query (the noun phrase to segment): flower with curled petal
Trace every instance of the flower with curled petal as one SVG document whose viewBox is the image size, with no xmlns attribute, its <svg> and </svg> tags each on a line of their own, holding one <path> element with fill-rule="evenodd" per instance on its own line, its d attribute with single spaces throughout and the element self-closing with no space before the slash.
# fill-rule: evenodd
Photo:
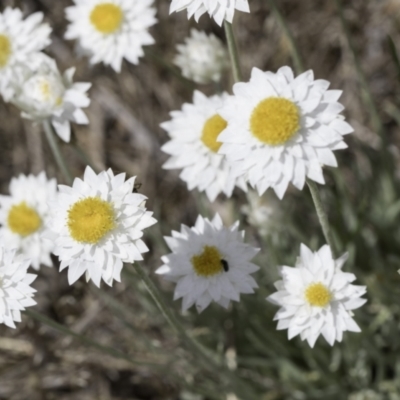
<svg viewBox="0 0 400 400">
<path fill-rule="evenodd" d="M 67 70 L 61 75 L 54 60 L 49 57 L 42 54 L 42 61 L 36 70 L 25 66 L 21 66 L 19 76 L 13 83 L 15 93 L 11 100 L 12 103 L 22 110 L 22 117 L 36 121 L 41 121 L 49 119 L 59 137 L 66 142 L 70 142 L 71 131 L 70 122 L 81 124 L 88 124 L 89 120 L 81 108 L 89 107 L 90 101 L 86 93 L 92 85 L 89 83 L 73 83 L 73 76 L 75 72 L 75 68 L 71 68 Z"/>
</svg>

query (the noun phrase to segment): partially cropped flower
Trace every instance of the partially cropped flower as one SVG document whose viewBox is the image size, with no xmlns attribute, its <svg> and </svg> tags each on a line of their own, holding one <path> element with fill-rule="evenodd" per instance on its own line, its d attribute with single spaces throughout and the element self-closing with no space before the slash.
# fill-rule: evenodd
<svg viewBox="0 0 400 400">
<path fill-rule="evenodd" d="M 254 289 L 258 287 L 254 278 L 250 275 L 260 268 L 249 261 L 260 251 L 244 242 L 244 232 L 239 231 L 239 222 L 228 228 L 223 226 L 222 220 L 217 213 L 212 221 L 199 216 L 194 227 L 190 228 L 182 224 L 180 232 L 172 231 L 172 237 L 165 238 L 172 253 L 161 258 L 164 264 L 155 273 L 163 275 L 166 279 L 177 283 L 175 290 L 174 300 L 183 298 L 181 310 L 185 311 L 195 304 L 198 312 L 202 312 L 213 300 L 227 309 L 231 300 L 240 302 L 240 294 L 254 293 Z"/>
<path fill-rule="evenodd" d="M 172 120 L 161 124 L 162 128 L 168 132 L 171 138 L 161 149 L 172 156 L 164 165 L 164 169 L 183 169 L 179 177 L 187 183 L 189 191 L 197 188 L 200 192 L 205 191 L 210 201 L 214 201 L 220 192 L 230 197 L 235 186 L 247 191 L 243 178 L 235 179 L 232 175 L 229 165 L 224 157 L 217 153 L 221 145 L 216 139 L 227 126 L 226 122 L 217 112 L 229 96 L 227 94 L 217 95 L 208 98 L 199 91 L 194 91 L 193 104 L 184 104 L 181 111 L 171 111 Z"/>
<path fill-rule="evenodd" d="M 68 280 L 71 285 L 85 273 L 87 281 L 91 279 L 99 287 L 102 279 L 111 287 L 114 280 L 119 281 L 123 263 L 130 263 L 143 259 L 142 254 L 149 250 L 142 240 L 144 229 L 156 223 L 151 212 L 146 211 L 145 204 L 145 196 L 133 192 L 135 177 L 125 180 L 125 174 L 114 175 L 110 169 L 97 175 L 91 168 L 87 166 L 83 180 L 76 178 L 72 187 L 59 185 L 60 193 L 52 206 L 54 213 L 52 228 L 56 245 L 54 252 L 61 260 L 60 271 L 68 267 Z"/>
<path fill-rule="evenodd" d="M 172 0 L 170 8 L 170 13 L 177 12 L 187 9 L 188 19 L 189 19 L 194 15 L 196 21 L 198 22 L 199 18 L 206 12 L 221 26 L 224 20 L 232 22 L 235 11 L 236 10 L 244 12 L 250 12 L 248 0 Z"/>
<path fill-rule="evenodd" d="M 22 63 L 30 67 L 36 65 L 41 61 L 37 59 L 37 55 L 51 42 L 50 38 L 51 28 L 47 23 L 42 23 L 43 17 L 43 13 L 39 12 L 32 14 L 24 20 L 23 15 L 20 9 L 13 9 L 8 6 L 0 16 L 0 93 L 3 97 L 5 101 L 9 101 L 13 94 L 12 88 L 9 83 L 14 79 L 16 66 Z"/>
<path fill-rule="evenodd" d="M 234 96 L 229 97 L 219 114 L 228 122 L 228 127 L 217 139 L 223 143 L 219 152 L 226 155 L 237 175 L 246 177 L 252 186 L 257 189 L 260 195 L 269 188 L 273 188 L 279 198 L 283 197 L 290 182 L 300 190 L 304 187 L 306 177 L 319 183 L 324 183 L 322 165 L 337 167 L 337 162 L 333 151 L 347 148 L 342 136 L 354 131 L 340 114 L 345 108 L 337 101 L 343 92 L 336 90 L 327 90 L 330 82 L 323 80 L 314 80 L 313 71 L 308 71 L 295 78 L 290 67 L 282 67 L 277 73 L 265 72 L 253 67 L 250 82 L 234 84 Z"/>
<path fill-rule="evenodd" d="M 36 121 L 41 121 L 50 119 L 53 126 L 59 137 L 66 142 L 70 142 L 71 129 L 70 122 L 81 124 L 88 124 L 88 118 L 81 108 L 88 107 L 91 102 L 86 93 L 91 86 L 91 83 L 73 83 L 73 76 L 76 68 L 71 68 L 67 70 L 61 75 L 54 60 L 42 54 L 42 61 L 40 65 L 37 69 L 33 70 L 27 67 L 23 67 L 20 71 L 19 78 L 14 81 L 15 94 L 11 101 L 15 105 L 22 110 L 22 117 Z"/>
<path fill-rule="evenodd" d="M 17 178 L 12 178 L 9 189 L 11 196 L 0 196 L 0 223 L 2 226 L 0 229 L 0 240 L 2 244 L 8 248 L 17 250 L 24 257 L 31 260 L 31 266 L 38 270 L 41 264 L 51 267 L 52 263 L 50 256 L 54 246 L 53 242 L 47 238 L 50 215 L 50 211 L 48 205 L 48 201 L 52 201 L 56 198 L 57 188 L 55 179 L 48 180 L 45 173 L 43 172 L 37 176 L 29 175 L 30 176 L 21 175 Z"/>
<path fill-rule="evenodd" d="M 102 63 L 109 65 L 117 72 L 121 71 L 122 62 L 124 58 L 131 63 L 138 64 L 139 58 L 144 55 L 143 46 L 153 44 L 154 40 L 147 30 L 156 23 L 156 11 L 153 6 L 153 0 L 74 0 L 75 5 L 67 8 L 65 13 L 70 23 L 64 38 L 69 39 L 78 39 L 78 50 L 90 57 L 91 64 Z"/>
<path fill-rule="evenodd" d="M 204 32 L 192 28 L 191 36 L 185 39 L 185 44 L 181 44 L 177 46 L 178 53 L 173 61 L 182 71 L 183 76 L 200 84 L 207 84 L 213 82 L 220 82 L 223 71 L 229 66 L 229 56 L 223 44 L 215 35 L 211 34 L 209 36 Z"/>
<path fill-rule="evenodd" d="M 277 330 L 288 329 L 288 336 L 289 340 L 298 335 L 312 347 L 321 334 L 331 346 L 336 341 L 341 342 L 345 331 L 360 332 L 360 328 L 354 320 L 352 311 L 362 306 L 367 301 L 362 297 L 366 292 L 366 287 L 351 284 L 356 278 L 354 274 L 342 272 L 342 267 L 347 258 L 347 253 L 337 260 L 333 259 L 330 247 L 326 245 L 316 252 L 312 252 L 307 246 L 301 244 L 300 255 L 294 268 L 285 266 L 281 267 L 280 271 L 282 279 L 274 284 L 278 291 L 267 298 L 271 302 L 281 307 L 275 316 L 275 320 L 279 320 Z"/>
<path fill-rule="evenodd" d="M 1 243 L 0 248 L 0 322 L 11 328 L 15 328 L 15 322 L 21 322 L 21 312 L 27 307 L 33 306 L 37 303 L 32 299 L 36 290 L 29 285 L 36 279 L 36 275 L 27 273 L 30 264 L 30 260 L 25 260 L 20 256 L 15 256 L 15 250 L 6 248 Z"/>
</svg>

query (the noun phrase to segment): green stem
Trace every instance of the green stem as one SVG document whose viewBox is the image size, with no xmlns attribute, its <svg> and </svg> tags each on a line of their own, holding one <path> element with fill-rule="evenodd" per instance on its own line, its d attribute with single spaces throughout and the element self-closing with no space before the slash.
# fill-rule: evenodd
<svg viewBox="0 0 400 400">
<path fill-rule="evenodd" d="M 330 247 L 333 255 L 336 256 L 336 249 L 334 245 L 334 242 L 327 215 L 324 208 L 319 190 L 317 184 L 313 181 L 307 178 L 307 183 L 310 190 L 318 218 L 323 231 L 324 236 L 327 243 Z M 287 40 L 290 44 L 291 53 L 295 66 L 296 72 L 300 73 L 304 72 L 304 66 L 300 52 L 284 16 L 282 15 L 277 6 L 275 0 L 269 0 L 272 8 Z"/>
<path fill-rule="evenodd" d="M 72 184 L 73 178 L 71 173 L 63 157 L 61 152 L 53 129 L 51 125 L 50 120 L 45 120 L 43 123 L 44 132 L 56 162 L 61 172 L 66 180 L 68 184 Z"/>
<path fill-rule="evenodd" d="M 114 349 L 108 346 L 106 346 L 92 340 L 85 336 L 72 331 L 66 327 L 47 317 L 30 309 L 26 309 L 25 313 L 32 318 L 62 333 L 70 336 L 79 340 L 84 344 L 94 348 L 104 353 L 116 358 L 122 359 L 126 361 L 135 366 L 142 365 L 160 366 L 160 364 L 147 362 L 135 361 L 127 354 Z"/>
<path fill-rule="evenodd" d="M 232 24 L 225 20 L 224 25 L 228 46 L 230 56 L 233 75 L 235 82 L 241 82 L 242 78 L 240 63 L 238 51 L 233 30 Z"/>
<path fill-rule="evenodd" d="M 384 133 L 384 127 L 377 108 L 375 103 L 366 78 L 352 40 L 351 36 L 346 20 L 344 16 L 343 8 L 341 0 L 335 0 L 337 7 L 340 20 L 349 48 L 353 56 L 354 61 L 359 80 L 364 94 L 363 98 L 366 106 L 369 110 L 374 128 L 380 135 L 384 142 L 386 141 L 386 137 Z"/>
<path fill-rule="evenodd" d="M 334 245 L 334 242 L 327 215 L 324 208 L 319 190 L 317 184 L 313 181 L 307 178 L 307 183 L 310 190 L 315 207 L 318 217 L 320 224 L 322 228 L 325 239 L 327 243 L 330 247 L 333 255 L 335 257 L 337 256 L 336 249 Z"/>
<path fill-rule="evenodd" d="M 269 0 L 272 9 L 279 23 L 290 46 L 291 53 L 293 60 L 296 72 L 299 74 L 305 70 L 301 55 L 293 36 L 292 32 L 290 30 L 285 18 L 284 18 L 276 4 L 275 0 Z"/>
<path fill-rule="evenodd" d="M 136 262 L 137 263 L 132 264 L 136 272 L 142 280 L 146 287 L 150 295 L 165 318 L 172 328 L 187 346 L 193 354 L 199 356 L 199 361 L 203 363 L 205 367 L 222 378 L 226 379 L 232 391 L 236 391 L 240 398 L 252 399 L 256 398 L 251 388 L 226 367 L 222 360 L 218 359 L 211 354 L 210 351 L 188 334 L 186 330 L 177 319 L 171 310 L 166 306 L 161 294 L 140 264 Z"/>
<path fill-rule="evenodd" d="M 199 343 L 191 336 L 187 334 L 186 329 L 182 326 L 173 313 L 166 305 L 159 291 L 140 264 L 136 262 L 137 263 L 132 264 L 136 272 L 145 284 L 147 290 L 166 320 L 175 332 L 185 341 L 187 345 L 209 365 L 220 367 L 220 363 Z"/>
</svg>

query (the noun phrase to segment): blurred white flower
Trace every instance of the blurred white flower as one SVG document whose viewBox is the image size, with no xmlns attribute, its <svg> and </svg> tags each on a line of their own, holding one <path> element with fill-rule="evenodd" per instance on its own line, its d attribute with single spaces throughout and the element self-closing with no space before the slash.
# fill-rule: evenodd
<svg viewBox="0 0 400 400">
<path fill-rule="evenodd" d="M 342 136 L 354 131 L 340 114 L 344 108 L 338 101 L 343 91 L 335 90 L 327 90 L 330 82 L 323 80 L 314 80 L 313 71 L 308 71 L 295 78 L 290 67 L 282 67 L 277 73 L 265 72 L 253 67 L 250 82 L 234 84 L 234 95 L 229 98 L 219 113 L 228 122 L 228 126 L 218 138 L 222 145 L 218 153 L 226 155 L 236 176 L 244 176 L 261 196 L 269 187 L 273 188 L 279 198 L 282 199 L 290 182 L 300 190 L 304 187 L 306 177 L 319 183 L 324 184 L 322 165 L 337 167 L 337 162 L 333 151 L 347 148 Z"/>
<path fill-rule="evenodd" d="M 194 15 L 196 21 L 198 22 L 199 18 L 206 12 L 221 26 L 224 20 L 232 22 L 235 11 L 236 10 L 244 12 L 250 12 L 248 0 L 172 0 L 170 8 L 170 13 L 177 12 L 187 9 L 188 19 L 189 19 Z"/>
<path fill-rule="evenodd" d="M 169 133 L 171 140 L 162 146 L 162 151 L 173 156 L 163 165 L 164 169 L 183 169 L 180 175 L 181 179 L 187 183 L 189 191 L 197 187 L 200 192 L 205 191 L 210 201 L 214 201 L 219 193 L 223 192 L 226 196 L 231 197 L 235 185 L 246 191 L 247 187 L 242 178 L 236 179 L 232 176 L 229 165 L 225 157 L 217 153 L 221 144 L 216 140 L 218 136 L 226 127 L 226 121 L 218 115 L 218 111 L 229 96 L 225 93 L 221 95 L 216 95 L 208 98 L 199 91 L 194 91 L 193 104 L 184 104 L 181 111 L 171 111 L 172 120 L 162 123 L 161 127 Z"/>
<path fill-rule="evenodd" d="M 169 280 L 177 283 L 173 300 L 183 298 L 181 310 L 185 311 L 195 304 L 198 312 L 202 312 L 213 300 L 227 309 L 231 300 L 240 302 L 240 293 L 254 293 L 254 289 L 258 287 L 256 282 L 251 275 L 260 268 L 249 261 L 260 251 L 244 242 L 244 232 L 238 231 L 239 221 L 229 228 L 224 227 L 221 219 L 217 213 L 212 221 L 199 216 L 194 227 L 181 226 L 181 232 L 172 231 L 172 237 L 164 237 L 173 253 L 161 257 L 164 264 L 156 272 Z"/>
<path fill-rule="evenodd" d="M 208 37 L 205 32 L 192 29 L 191 36 L 185 39 L 185 44 L 177 45 L 178 53 L 173 61 L 182 71 L 182 75 L 187 78 L 201 84 L 207 84 L 213 82 L 219 82 L 224 70 L 229 67 L 229 56 L 222 42 L 215 35 L 211 34 Z"/>
<path fill-rule="evenodd" d="M 0 93 L 3 97 L 5 101 L 9 101 L 13 94 L 12 88 L 9 83 L 14 79 L 16 66 L 23 63 L 30 67 L 37 65 L 41 61 L 36 58 L 43 49 L 51 43 L 50 37 L 51 29 L 47 23 L 42 23 L 43 17 L 43 13 L 39 12 L 32 14 L 23 21 L 23 15 L 20 9 L 13 9 L 8 6 L 0 16 Z"/>
<path fill-rule="evenodd" d="M 15 256 L 15 250 L 6 249 L 2 244 L 0 247 L 0 322 L 11 328 L 15 328 L 15 322 L 21 322 L 21 312 L 27 307 L 33 306 L 37 303 L 32 299 L 36 290 L 29 286 L 36 279 L 37 275 L 27 273 L 30 264 L 30 260 L 25 260 L 20 256 Z"/>
<path fill-rule="evenodd" d="M 143 258 L 141 254 L 149 250 L 142 239 L 144 229 L 156 223 L 151 212 L 147 212 L 145 206 L 145 196 L 133 192 L 135 177 L 125 180 L 125 174 L 114 175 L 110 169 L 97 175 L 91 168 L 87 166 L 83 180 L 76 178 L 72 187 L 59 185 L 59 194 L 56 201 L 51 205 L 54 211 L 54 217 L 51 224 L 56 246 L 54 252 L 61 260 L 60 271 L 68 267 L 68 282 L 73 285 L 85 272 L 87 281 L 91 279 L 99 287 L 102 278 L 111 287 L 114 280 L 120 281 L 120 275 L 124 263 L 132 263 Z"/>
<path fill-rule="evenodd" d="M 48 180 L 45 173 L 43 172 L 37 176 L 29 175 L 30 176 L 21 175 L 17 178 L 12 179 L 9 186 L 10 196 L 0 195 L 0 223 L 2 226 L 0 229 L 0 239 L 3 245 L 10 249 L 16 249 L 18 253 L 31 260 L 31 266 L 38 270 L 41 264 L 51 267 L 52 263 L 50 256 L 54 246 L 53 242 L 46 237 L 48 230 L 50 215 L 50 210 L 48 206 L 48 201 L 53 201 L 57 193 L 57 184 L 55 179 Z"/>
<path fill-rule="evenodd" d="M 265 236 L 275 231 L 272 226 L 275 223 L 280 219 L 280 208 L 278 207 L 277 200 L 271 197 L 266 198 L 265 195 L 261 197 L 255 192 L 249 189 L 247 196 L 248 203 L 241 208 L 242 213 L 246 215 L 249 224 L 255 228 L 256 228 L 260 235 Z"/>
<path fill-rule="evenodd" d="M 74 122 L 78 124 L 88 124 L 88 118 L 81 108 L 89 106 L 90 100 L 86 93 L 92 85 L 89 83 L 73 83 L 73 76 L 76 68 L 71 68 L 67 70 L 61 75 L 54 60 L 42 54 L 42 61 L 39 67 L 34 70 L 22 65 L 18 74 L 18 78 L 13 81 L 15 95 L 10 101 L 22 110 L 22 116 L 35 121 L 41 121 L 50 119 L 53 126 L 59 137 L 66 142 L 70 142 L 71 129 L 70 122 Z"/>
<path fill-rule="evenodd" d="M 384 400 L 384 396 L 370 389 L 366 389 L 358 392 L 355 392 L 349 395 L 348 400 Z M 391 400 L 393 400 L 392 397 Z"/>
<path fill-rule="evenodd" d="M 152 45 L 155 41 L 147 30 L 158 21 L 155 17 L 156 11 L 152 5 L 154 0 L 74 0 L 76 5 L 66 8 L 66 15 L 70 23 L 65 35 L 65 39 L 78 39 L 78 50 L 90 57 L 91 65 L 102 62 L 106 65 L 110 65 L 116 72 L 120 72 L 122 63 L 124 58 L 131 63 L 138 64 L 139 58 L 144 55 L 143 45 Z"/>
<path fill-rule="evenodd" d="M 294 268 L 285 266 L 280 268 L 281 280 L 276 282 L 275 286 L 278 291 L 268 297 L 267 300 L 282 307 L 275 316 L 274 320 L 279 320 L 277 330 L 288 329 L 288 336 L 289 340 L 298 335 L 312 347 L 321 334 L 331 346 L 336 341 L 341 342 L 345 331 L 360 332 L 360 329 L 352 317 L 352 310 L 359 308 L 367 301 L 360 297 L 366 293 L 366 287 L 351 284 L 356 278 L 354 274 L 342 272 L 342 267 L 347 258 L 347 253 L 337 260 L 333 259 L 330 247 L 326 245 L 316 252 L 312 252 L 308 247 L 302 244 L 300 250 L 300 255 Z"/>
</svg>

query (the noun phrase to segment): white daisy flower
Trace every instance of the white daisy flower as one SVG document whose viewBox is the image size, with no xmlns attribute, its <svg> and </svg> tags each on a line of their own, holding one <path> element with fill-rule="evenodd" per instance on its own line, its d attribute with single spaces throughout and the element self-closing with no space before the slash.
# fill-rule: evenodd
<svg viewBox="0 0 400 400">
<path fill-rule="evenodd" d="M 145 196 L 133 192 L 135 177 L 125 180 L 125 174 L 114 175 L 111 169 L 97 175 L 91 168 L 87 166 L 83 180 L 76 178 L 72 187 L 59 185 L 60 194 L 52 206 L 54 213 L 53 223 L 51 227 L 55 235 L 55 241 L 56 247 L 54 251 L 61 261 L 60 271 L 68 267 L 68 280 L 71 285 L 85 273 L 87 281 L 92 280 L 99 287 L 102 278 L 111 287 L 114 279 L 119 282 L 123 263 L 132 263 L 143 258 L 141 254 L 149 250 L 142 240 L 144 229 L 156 223 L 151 212 L 147 212 L 145 206 Z"/>
<path fill-rule="evenodd" d="M 66 142 L 70 142 L 71 131 L 70 122 L 81 124 L 89 124 L 88 118 L 81 108 L 89 106 L 90 100 L 86 93 L 92 85 L 89 83 L 73 83 L 73 76 L 75 72 L 75 68 L 71 68 L 67 70 L 61 75 L 54 60 L 42 54 L 42 61 L 37 69 L 33 70 L 27 67 L 23 67 L 20 72 L 19 77 L 13 83 L 15 90 L 15 95 L 10 101 L 22 110 L 22 117 L 36 121 L 41 121 L 50 119 L 53 126 L 59 137 Z"/>
<path fill-rule="evenodd" d="M 178 53 L 174 60 L 174 64 L 178 66 L 182 71 L 182 75 L 187 78 L 201 84 L 208 84 L 212 82 L 220 82 L 223 71 L 229 67 L 229 56 L 226 49 L 220 39 L 211 33 L 208 37 L 205 32 L 192 29 L 191 36 L 185 39 L 185 44 L 177 45 Z"/>
<path fill-rule="evenodd" d="M 194 15 L 196 21 L 198 22 L 199 18 L 206 12 L 221 26 L 224 20 L 226 20 L 231 23 L 236 10 L 244 12 L 250 12 L 248 0 L 172 0 L 170 8 L 170 13 L 177 12 L 187 9 L 188 19 L 189 19 Z"/>
<path fill-rule="evenodd" d="M 359 308 L 367 301 L 360 297 L 366 293 L 366 287 L 351 284 L 356 278 L 354 274 L 342 272 L 342 267 L 347 258 L 347 253 L 337 260 L 333 259 L 330 247 L 326 245 L 316 252 L 312 252 L 309 248 L 301 244 L 300 255 L 294 268 L 283 266 L 280 270 L 282 280 L 276 282 L 275 286 L 278 291 L 267 298 L 270 302 L 282 306 L 273 319 L 278 321 L 277 330 L 288 329 L 288 336 L 289 340 L 298 335 L 312 347 L 321 334 L 331 346 L 336 341 L 341 342 L 345 331 L 360 332 L 360 328 L 354 320 L 352 310 Z"/>
<path fill-rule="evenodd" d="M 189 190 L 196 188 L 200 191 L 205 191 L 210 201 L 214 201 L 219 193 L 223 192 L 226 196 L 230 197 L 235 185 L 246 191 L 247 188 L 243 178 L 233 178 L 228 162 L 225 157 L 217 153 L 221 145 L 216 139 L 227 126 L 226 121 L 217 113 L 229 96 L 225 93 L 208 98 L 199 91 L 194 91 L 193 104 L 184 104 L 181 111 L 171 111 L 172 120 L 161 124 L 162 128 L 168 132 L 171 138 L 161 149 L 172 156 L 164 165 L 164 169 L 183 169 L 180 175 L 181 179 L 186 182 Z"/>
<path fill-rule="evenodd" d="M 164 237 L 172 253 L 162 257 L 164 264 L 155 273 L 164 275 L 166 279 L 177 283 L 173 300 L 183 298 L 181 310 L 185 311 L 195 304 L 198 312 L 202 312 L 213 300 L 227 309 L 231 300 L 240 301 L 240 293 L 254 293 L 254 289 L 258 287 L 256 282 L 251 275 L 260 268 L 249 261 L 260 251 L 244 242 L 244 231 L 238 231 L 239 221 L 229 228 L 223 226 L 222 220 L 217 213 L 212 221 L 199 216 L 194 227 L 181 226 L 181 232 L 172 231 L 172 237 Z"/>
<path fill-rule="evenodd" d="M 1 245 L 0 248 L 0 322 L 11 328 L 16 328 L 15 322 L 21 322 L 21 312 L 27 307 L 33 306 L 37 303 L 32 299 L 36 290 L 29 285 L 36 279 L 37 275 L 27 273 L 30 264 L 30 260 L 25 260 L 20 256 L 15 256 L 15 250 L 11 250 Z"/>
<path fill-rule="evenodd" d="M 337 167 L 337 161 L 332 151 L 347 148 L 342 136 L 354 131 L 340 114 L 345 109 L 338 101 L 343 91 L 335 90 L 327 90 L 330 82 L 323 80 L 314 80 L 313 71 L 308 71 L 295 78 L 290 67 L 282 67 L 277 73 L 265 72 L 253 67 L 250 83 L 236 83 L 233 88 L 234 96 L 230 97 L 220 111 L 221 116 L 228 122 L 228 127 L 217 139 L 223 143 L 219 152 L 226 155 L 237 175 L 246 176 L 251 185 L 257 189 L 261 196 L 269 187 L 274 189 L 278 197 L 282 199 L 290 181 L 300 190 L 304 187 L 306 177 L 319 183 L 324 184 L 322 165 Z"/>
<path fill-rule="evenodd" d="M 139 58 L 144 55 L 143 46 L 154 44 L 154 40 L 147 30 L 157 22 L 155 17 L 156 11 L 153 6 L 153 0 L 74 0 L 75 6 L 66 8 L 67 19 L 71 22 L 65 35 L 65 39 L 79 39 L 78 45 L 82 53 L 89 55 L 91 64 L 102 62 L 106 65 L 110 65 L 116 72 L 120 72 L 122 63 L 124 58 L 131 63 L 138 64 Z"/>
<path fill-rule="evenodd" d="M 50 210 L 48 206 L 48 201 L 53 201 L 57 193 L 57 184 L 55 179 L 48 180 L 45 173 L 43 172 L 37 176 L 29 175 L 30 176 L 21 175 L 17 178 L 12 178 L 9 188 L 10 196 L 0 196 L 0 223 L 2 226 L 0 229 L 0 239 L 3 245 L 11 249 L 16 249 L 18 253 L 31 260 L 32 267 L 38 270 L 41 264 L 51 267 L 53 265 L 50 256 L 54 246 L 53 242 L 47 238 L 50 215 Z"/>
<path fill-rule="evenodd" d="M 8 6 L 0 16 L 0 94 L 4 97 L 5 101 L 9 101 L 13 93 L 10 83 L 15 74 L 15 67 L 21 63 L 23 63 L 29 66 L 36 65 L 38 61 L 36 58 L 39 52 L 51 43 L 50 37 L 51 29 L 47 23 L 42 23 L 43 17 L 43 13 L 39 12 L 32 14 L 23 21 L 23 15 L 20 9 L 13 9 Z"/>
</svg>

